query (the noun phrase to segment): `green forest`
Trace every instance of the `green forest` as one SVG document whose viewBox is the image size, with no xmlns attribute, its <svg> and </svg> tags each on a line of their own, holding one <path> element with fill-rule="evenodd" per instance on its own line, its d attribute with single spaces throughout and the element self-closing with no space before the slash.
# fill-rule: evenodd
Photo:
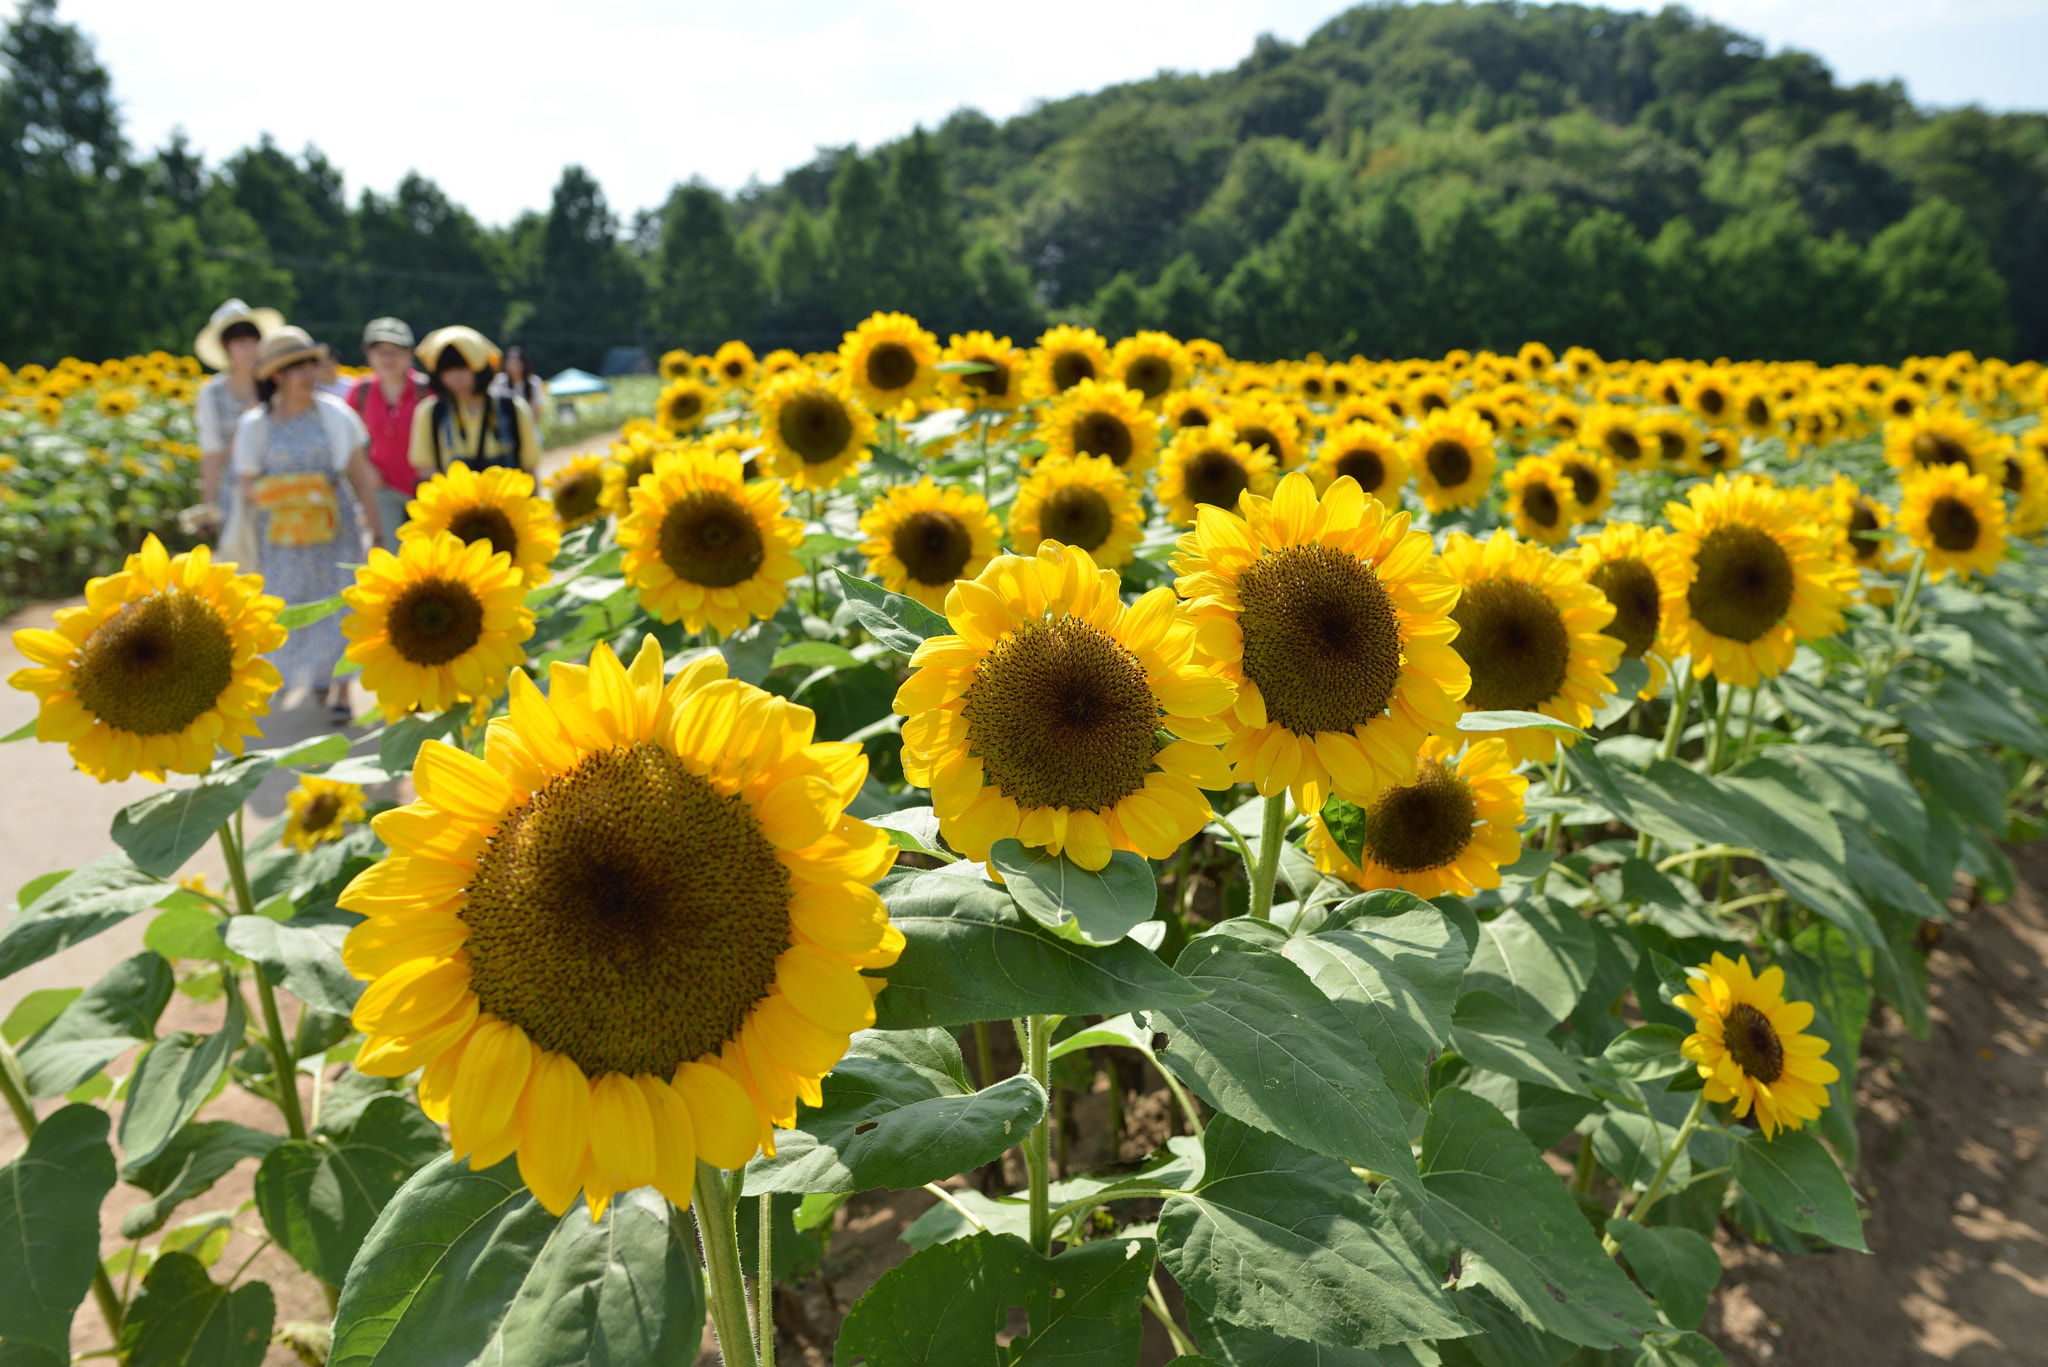
<svg viewBox="0 0 2048 1367">
<path fill-rule="evenodd" d="M 1566 4 L 1365 5 L 1335 16 L 1299 46 L 1264 37 L 1236 68 L 1213 74 L 1170 74 L 1047 103 L 1002 122 L 968 109 L 875 149 L 829 148 L 779 181 L 726 195 L 696 179 L 681 180 L 661 207 L 622 218 L 583 167 L 566 167 L 547 206 L 500 227 L 482 224 L 423 175 L 350 201 L 340 173 L 315 147 L 293 154 L 266 138 L 210 166 L 180 139 L 146 153 L 124 139 L 110 76 L 52 0 L 27 0 L 0 40 L 0 355 L 12 362 L 182 347 L 223 296 L 277 305 L 320 336 L 351 347 L 363 318 L 395 312 L 422 328 L 463 320 L 529 349 L 543 368 L 597 365 L 611 345 L 704 349 L 735 335 L 763 347 L 823 348 L 877 307 L 909 311 L 941 333 L 983 326 L 1027 340 L 1050 320 L 1210 336 L 1239 356 L 1412 355 L 1540 340 L 1618 355 L 1881 361 L 1964 348 L 2012 357 L 2048 357 L 2048 114 L 1919 109 L 1899 84 L 1842 86 L 1815 56 L 1782 51 L 1673 7 L 1651 16 Z"/>
</svg>

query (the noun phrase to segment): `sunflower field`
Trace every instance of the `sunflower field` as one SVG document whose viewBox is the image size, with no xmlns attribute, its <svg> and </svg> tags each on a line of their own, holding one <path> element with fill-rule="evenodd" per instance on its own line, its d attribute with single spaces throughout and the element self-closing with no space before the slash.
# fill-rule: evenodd
<svg viewBox="0 0 2048 1367">
<path fill-rule="evenodd" d="M 726 1364 L 771 1365 L 817 1313 L 839 1364 L 1721 1364 L 1699 1327 L 1720 1274 L 1716 1233 L 1796 1252 L 1863 1250 L 1855 1087 L 1861 1035 L 1878 1005 L 1926 1032 L 1925 947 L 1971 898 L 2003 899 L 2016 879 L 2000 844 L 2037 836 L 2048 760 L 2048 385 L 2040 368 L 1956 355 L 1884 367 L 1610 361 L 1578 348 L 1393 361 L 1241 363 L 1207 342 L 1056 327 L 1030 347 L 878 313 L 829 355 L 669 354 L 656 417 L 545 477 L 459 467 L 420 488 L 397 555 L 377 549 L 338 599 L 287 606 L 241 568 L 149 541 L 50 628 L 17 633 L 39 719 L 7 740 L 65 744 L 85 777 L 192 775 L 121 812 L 105 858 L 31 882 L 0 937 L 0 977 L 141 914 L 151 948 L 78 991 L 33 994 L 5 1023 L 0 1087 L 29 1142 L 0 1177 L 0 1329 L 9 1363 L 65 1362 L 76 1342 L 129 1362 L 259 1363 L 273 1340 L 330 1364 L 694 1362 L 708 1322 Z M 335 614 L 376 714 L 371 735 L 256 749 L 286 633 Z M 878 1191 L 930 1194 L 887 1268 L 848 1306 L 815 1291 L 837 1235 Z M 332 1322 L 278 1324 L 273 1289 L 219 1260 L 236 1220 L 286 1251 L 324 1290 Z M 238 1164 L 255 1166 L 255 1211 L 180 1215 Z M 300 774 L 285 820 L 245 830 L 243 802 L 272 771 Z M 201 1116 L 231 1086 L 275 1104 L 270 1131 Z M 156 1032 L 174 992 L 216 1012 L 211 1030 Z M 100 1208 L 119 1181 L 143 1192 L 103 1257 Z M 217 839 L 229 886 L 179 875 Z"/>
</svg>

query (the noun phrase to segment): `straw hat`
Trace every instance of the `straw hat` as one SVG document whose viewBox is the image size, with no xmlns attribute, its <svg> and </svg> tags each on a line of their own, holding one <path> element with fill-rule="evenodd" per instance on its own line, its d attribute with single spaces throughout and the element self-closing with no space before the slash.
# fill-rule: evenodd
<svg viewBox="0 0 2048 1367">
<path fill-rule="evenodd" d="M 318 360 L 325 354 L 323 347 L 317 343 L 301 327 L 282 326 L 263 338 L 255 369 L 255 378 L 260 381 L 269 380 L 280 371 L 301 361 Z"/>
<path fill-rule="evenodd" d="M 245 322 L 255 326 L 260 337 L 265 337 L 285 325 L 284 317 L 278 310 L 267 308 L 252 308 L 239 298 L 231 298 L 217 308 L 195 340 L 192 352 L 205 364 L 213 370 L 226 370 L 229 362 L 221 337 L 222 332 L 234 324 Z"/>
<path fill-rule="evenodd" d="M 430 375 L 436 372 L 443 353 L 450 346 L 454 347 L 472 370 L 479 371 L 496 366 L 501 358 L 498 348 L 474 328 L 463 325 L 450 325 L 431 331 L 419 344 L 416 353 Z"/>
</svg>

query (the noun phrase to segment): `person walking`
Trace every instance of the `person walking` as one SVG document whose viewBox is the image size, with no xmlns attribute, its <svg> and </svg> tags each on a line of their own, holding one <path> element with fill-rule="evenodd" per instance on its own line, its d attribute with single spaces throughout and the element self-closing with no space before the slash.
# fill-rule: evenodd
<svg viewBox="0 0 2048 1367">
<path fill-rule="evenodd" d="M 291 605 L 318 601 L 342 592 L 353 581 L 353 565 L 365 557 L 364 534 L 374 545 L 382 534 L 375 475 L 366 457 L 370 436 L 349 405 L 318 389 L 319 346 L 300 328 L 283 326 L 264 339 L 254 369 L 260 400 L 238 421 L 231 460 L 244 507 L 254 522 L 265 589 Z M 346 680 L 333 677 L 345 648 L 337 613 L 294 630 L 282 648 L 272 654 L 286 687 L 324 690 L 334 725 L 343 726 L 353 719 Z"/>
<path fill-rule="evenodd" d="M 505 349 L 501 374 L 492 386 L 492 394 L 511 393 L 525 400 L 537 422 L 544 417 L 547 388 L 545 382 L 532 370 L 530 362 L 522 346 L 513 345 Z"/>
<path fill-rule="evenodd" d="M 238 420 L 257 400 L 257 383 L 254 372 L 262 338 L 284 326 L 283 316 L 275 309 L 251 307 L 236 297 L 221 303 L 194 341 L 193 354 L 215 372 L 200 388 L 195 399 L 195 418 L 201 455 L 202 501 L 191 519 L 181 518 L 189 534 L 221 538 L 220 549 L 232 559 L 231 534 L 237 490 L 231 480 L 223 480 Z"/>
<path fill-rule="evenodd" d="M 422 477 L 440 473 L 459 461 L 476 471 L 501 466 L 533 471 L 538 463 L 539 447 L 533 412 L 524 399 L 513 393 L 490 393 L 500 357 L 497 347 L 473 328 L 452 324 L 429 333 L 416 350 L 429 376 L 429 394 L 415 411 L 409 450 L 410 464 Z"/>
<path fill-rule="evenodd" d="M 370 442 L 368 459 L 378 480 L 376 495 L 382 531 L 380 546 L 394 554 L 398 553 L 397 530 L 407 519 L 407 504 L 414 495 L 419 477 L 409 458 L 414 418 L 424 393 L 427 377 L 410 366 L 415 340 L 411 328 L 401 319 L 383 316 L 366 324 L 361 342 L 373 374 L 358 379 L 346 399 L 367 428 Z"/>
</svg>

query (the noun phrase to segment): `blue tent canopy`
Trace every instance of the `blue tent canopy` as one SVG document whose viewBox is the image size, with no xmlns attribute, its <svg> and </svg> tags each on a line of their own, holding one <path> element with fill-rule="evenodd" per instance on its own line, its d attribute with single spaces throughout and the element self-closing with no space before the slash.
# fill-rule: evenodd
<svg viewBox="0 0 2048 1367">
<path fill-rule="evenodd" d="M 550 396 L 556 398 L 571 397 L 588 394 L 609 392 L 611 387 L 604 379 L 577 368 L 570 368 L 550 378 L 547 383 Z"/>
</svg>

